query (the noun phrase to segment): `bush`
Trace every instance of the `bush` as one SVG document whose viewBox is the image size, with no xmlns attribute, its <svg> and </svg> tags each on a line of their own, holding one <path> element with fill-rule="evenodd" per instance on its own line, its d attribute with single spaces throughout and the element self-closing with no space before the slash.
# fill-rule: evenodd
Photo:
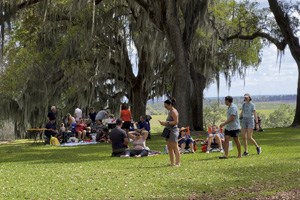
<svg viewBox="0 0 300 200">
<path fill-rule="evenodd" d="M 286 104 L 282 104 L 279 108 L 270 114 L 268 119 L 266 121 L 265 126 L 271 128 L 282 127 L 286 127 L 290 126 L 293 120 L 294 115 L 295 111 L 291 106 Z"/>
<path fill-rule="evenodd" d="M 224 116 L 226 113 L 226 112 L 225 108 L 220 106 L 217 102 L 207 105 L 204 109 L 204 124 L 205 128 L 206 128 L 211 125 L 215 124 L 216 125 L 220 124 L 224 118 Z"/>
</svg>

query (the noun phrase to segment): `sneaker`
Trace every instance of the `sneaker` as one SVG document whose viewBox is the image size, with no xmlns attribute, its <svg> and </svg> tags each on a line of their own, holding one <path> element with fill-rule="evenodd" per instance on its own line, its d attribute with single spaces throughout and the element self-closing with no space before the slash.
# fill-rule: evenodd
<svg viewBox="0 0 300 200">
<path fill-rule="evenodd" d="M 131 156 L 127 155 L 122 155 L 119 157 L 125 158 L 129 158 Z"/>
<path fill-rule="evenodd" d="M 224 150 L 222 149 L 219 150 L 221 151 L 219 152 L 224 153 Z"/>
<path fill-rule="evenodd" d="M 248 152 L 244 152 L 243 155 L 244 156 L 248 156 L 250 154 Z"/>
<path fill-rule="evenodd" d="M 211 148 L 207 150 L 206 153 L 208 153 L 212 152 L 213 149 Z"/>
<path fill-rule="evenodd" d="M 262 150 L 261 147 L 257 147 L 256 150 L 257 150 L 257 154 L 261 154 Z"/>
</svg>

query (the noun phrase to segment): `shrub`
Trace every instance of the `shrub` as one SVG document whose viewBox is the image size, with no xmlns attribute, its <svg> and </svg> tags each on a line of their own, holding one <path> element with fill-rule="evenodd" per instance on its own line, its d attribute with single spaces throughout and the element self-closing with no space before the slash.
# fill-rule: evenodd
<svg viewBox="0 0 300 200">
<path fill-rule="evenodd" d="M 279 127 L 287 127 L 291 125 L 294 115 L 295 111 L 291 106 L 286 104 L 282 104 L 279 108 L 270 114 L 268 119 L 266 121 L 266 127 L 274 128 Z"/>
<path fill-rule="evenodd" d="M 217 102 L 207 105 L 204 109 L 204 124 L 205 128 L 206 128 L 211 125 L 216 124 L 216 125 L 220 124 L 223 119 L 224 119 L 224 114 L 225 116 L 226 112 L 225 108 L 220 106 Z"/>
</svg>

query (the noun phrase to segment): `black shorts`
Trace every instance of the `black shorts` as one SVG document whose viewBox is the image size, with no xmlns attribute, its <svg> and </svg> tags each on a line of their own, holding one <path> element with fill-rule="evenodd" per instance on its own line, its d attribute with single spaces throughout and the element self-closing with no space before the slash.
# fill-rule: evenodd
<svg viewBox="0 0 300 200">
<path fill-rule="evenodd" d="M 240 130 L 239 129 L 235 130 L 230 130 L 230 131 L 225 129 L 225 133 L 224 131 L 226 137 L 226 135 L 233 137 L 238 137 L 239 132 Z"/>
<path fill-rule="evenodd" d="M 124 121 L 122 127 L 122 129 L 128 129 L 129 131 L 131 124 L 131 122 L 129 121 Z"/>
</svg>

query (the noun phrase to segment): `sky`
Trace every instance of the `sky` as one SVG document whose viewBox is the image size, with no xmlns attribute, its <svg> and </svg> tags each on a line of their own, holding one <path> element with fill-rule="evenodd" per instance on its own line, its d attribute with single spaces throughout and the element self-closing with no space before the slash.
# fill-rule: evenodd
<svg viewBox="0 0 300 200">
<path fill-rule="evenodd" d="M 267 95 L 296 94 L 297 90 L 298 72 L 296 63 L 290 53 L 290 51 L 287 47 L 282 58 L 281 63 L 281 68 L 279 65 L 279 61 L 277 58 L 278 53 L 275 45 L 271 45 L 263 49 L 262 61 L 257 70 L 251 68 L 247 70 L 246 80 L 235 77 L 232 80 L 231 87 L 229 88 L 226 83 L 224 77 L 221 77 L 219 94 L 220 97 L 229 95 L 234 96 L 243 96 L 244 93 L 249 93 L 252 95 Z M 218 93 L 216 84 L 211 84 L 204 92 L 205 97 L 217 97 Z M 256 1 L 260 3 L 262 7 L 268 7 L 268 3 L 267 0 L 262 0 L 260 1 Z"/>
<path fill-rule="evenodd" d="M 229 95 L 234 96 L 241 96 L 245 93 L 249 93 L 252 95 L 269 95 L 292 94 L 296 94 L 297 90 L 297 86 L 298 74 L 297 66 L 295 61 L 292 57 L 290 53 L 289 49 L 286 49 L 281 61 L 281 66 L 279 66 L 279 61 L 277 58 L 277 49 L 274 44 L 269 47 L 264 47 L 263 52 L 262 61 L 257 70 L 253 68 L 249 68 L 246 73 L 247 73 L 245 80 L 238 77 L 233 77 L 230 89 L 227 85 L 225 80 L 223 76 L 221 78 L 219 96 L 225 96 Z M 216 84 L 211 84 L 204 92 L 205 97 L 214 97 L 218 96 L 217 88 Z"/>
</svg>

